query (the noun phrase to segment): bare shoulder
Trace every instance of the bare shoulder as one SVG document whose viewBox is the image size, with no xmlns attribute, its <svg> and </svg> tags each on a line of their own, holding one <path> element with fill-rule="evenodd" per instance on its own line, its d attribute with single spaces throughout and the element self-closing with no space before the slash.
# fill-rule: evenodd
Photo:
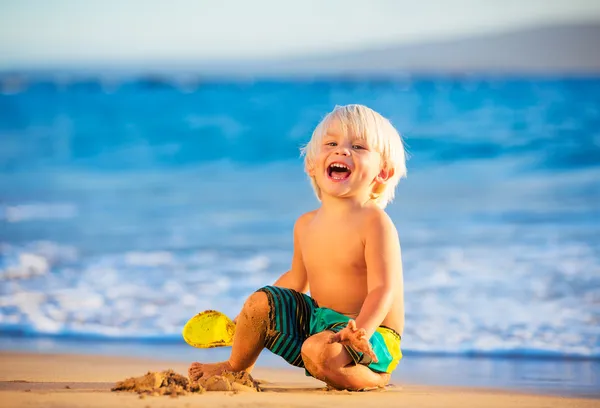
<svg viewBox="0 0 600 408">
<path fill-rule="evenodd" d="M 379 228 L 390 228 L 396 230 L 395 226 L 392 220 L 389 216 L 384 210 L 377 207 L 371 207 L 363 209 L 363 220 L 365 226 L 371 226 Z"/>
<path fill-rule="evenodd" d="M 308 212 L 301 215 L 296 221 L 294 227 L 295 232 L 297 233 L 301 233 L 309 222 L 313 219 L 317 211 L 318 210 L 315 210 Z"/>
<path fill-rule="evenodd" d="M 389 215 L 383 210 L 376 207 L 364 209 L 362 223 L 362 229 L 364 232 L 363 236 L 366 238 L 373 235 L 373 234 L 378 235 L 382 234 L 393 239 L 398 240 L 398 233 L 395 225 Z"/>
</svg>

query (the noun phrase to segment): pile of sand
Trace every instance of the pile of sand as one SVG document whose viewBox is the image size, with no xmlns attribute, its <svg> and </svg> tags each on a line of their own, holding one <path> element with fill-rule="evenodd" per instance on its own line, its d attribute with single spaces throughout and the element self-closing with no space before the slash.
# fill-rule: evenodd
<svg viewBox="0 0 600 408">
<path fill-rule="evenodd" d="M 258 383 L 248 372 L 225 372 L 220 375 L 210 376 L 201 378 L 195 383 L 207 391 L 232 391 L 259 392 L 260 390 Z"/>
<path fill-rule="evenodd" d="M 188 378 L 176 373 L 172 370 L 158 372 L 149 372 L 143 376 L 139 377 L 133 377 L 117 383 L 111 390 L 114 391 L 124 391 L 135 392 L 141 395 L 168 395 L 172 396 L 185 395 L 189 393 L 203 393 L 206 391 L 231 391 L 238 392 L 242 391 L 256 392 L 260 391 L 258 384 L 247 372 L 225 372 L 221 375 L 210 376 L 201 378 L 197 381 L 192 382 Z"/>
<path fill-rule="evenodd" d="M 149 372 L 145 375 L 140 377 L 133 377 L 117 383 L 111 390 L 114 391 L 124 391 L 137 392 L 138 394 L 155 395 L 170 395 L 174 396 L 187 394 L 189 392 L 205 392 L 199 385 L 190 383 L 188 378 L 176 373 L 172 370 L 160 372 Z"/>
</svg>

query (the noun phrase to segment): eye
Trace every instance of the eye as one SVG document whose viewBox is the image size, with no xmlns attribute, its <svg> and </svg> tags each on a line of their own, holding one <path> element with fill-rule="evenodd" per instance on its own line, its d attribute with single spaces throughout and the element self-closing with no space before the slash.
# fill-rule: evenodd
<svg viewBox="0 0 600 408">
<path fill-rule="evenodd" d="M 332 141 L 333 142 L 329 142 L 325 143 L 325 145 L 334 147 L 337 146 L 337 143 Z"/>
<path fill-rule="evenodd" d="M 355 144 L 355 145 L 352 146 L 352 148 L 356 150 L 365 149 L 365 147 L 360 145 Z"/>
</svg>

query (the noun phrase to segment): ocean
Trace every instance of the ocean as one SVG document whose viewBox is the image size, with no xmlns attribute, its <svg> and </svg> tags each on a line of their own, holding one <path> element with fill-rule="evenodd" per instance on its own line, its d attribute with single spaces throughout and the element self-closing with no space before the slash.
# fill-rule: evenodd
<svg viewBox="0 0 600 408">
<path fill-rule="evenodd" d="M 600 78 L 519 78 L 465 76 L 457 77 L 423 77 L 323 79 L 219 79 L 164 77 L 33 77 L 21 82 L 2 78 L 0 92 L 0 348 L 13 348 L 23 341 L 35 349 L 40 342 L 90 344 L 181 345 L 181 327 L 194 313 L 215 308 L 235 317 L 249 293 L 272 282 L 291 265 L 293 223 L 299 215 L 319 206 L 303 169 L 300 150 L 322 117 L 336 105 L 361 102 L 388 117 L 403 136 L 409 155 L 408 176 L 398 187 L 396 200 L 387 209 L 399 232 L 403 254 L 406 307 L 406 326 L 402 341 L 406 359 L 474 359 L 581 362 L 592 368 L 572 381 L 600 387 Z"/>
</svg>

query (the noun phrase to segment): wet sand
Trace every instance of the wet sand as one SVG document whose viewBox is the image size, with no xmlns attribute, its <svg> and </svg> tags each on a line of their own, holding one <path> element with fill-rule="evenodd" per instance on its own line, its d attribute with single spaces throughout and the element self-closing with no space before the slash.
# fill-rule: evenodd
<svg viewBox="0 0 600 408">
<path fill-rule="evenodd" d="M 406 385 L 397 383 L 382 391 L 356 393 L 327 391 L 321 382 L 305 376 L 302 370 L 257 368 L 252 375 L 261 382 L 262 393 L 209 392 L 175 397 L 166 396 L 140 396 L 134 393 L 110 391 L 116 382 L 127 378 L 143 375 L 149 371 L 160 371 L 171 369 L 185 376 L 188 367 L 187 363 L 118 357 L 0 352 L 0 399 L 2 407 L 46 407 L 50 406 L 71 407 L 189 407 L 200 406 L 223 407 L 331 407 L 339 404 L 345 408 L 376 406 L 381 407 L 499 407 L 505 408 L 538 407 L 596 407 L 600 405 L 600 400 L 529 394 L 510 391 L 457 387 L 441 387 Z"/>
</svg>

